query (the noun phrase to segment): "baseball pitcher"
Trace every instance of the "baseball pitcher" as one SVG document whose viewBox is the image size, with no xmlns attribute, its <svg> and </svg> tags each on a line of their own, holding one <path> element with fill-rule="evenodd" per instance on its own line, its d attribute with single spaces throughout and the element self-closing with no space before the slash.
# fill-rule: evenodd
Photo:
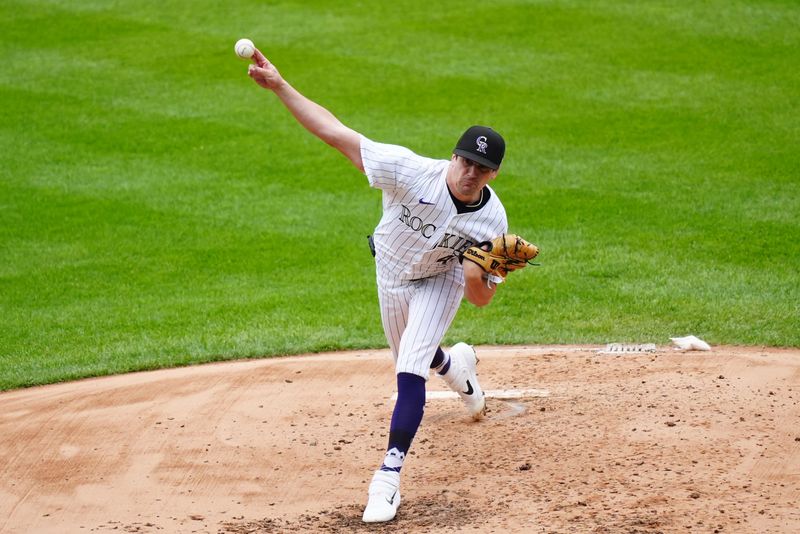
<svg viewBox="0 0 800 534">
<path fill-rule="evenodd" d="M 383 213 L 372 237 L 382 324 L 394 358 L 397 383 L 397 399 L 391 420 L 386 453 L 370 484 L 363 522 L 383 522 L 393 520 L 400 504 L 400 471 L 423 416 L 426 382 L 432 369 L 461 397 L 470 415 L 477 420 L 485 413 L 485 398 L 476 374 L 477 355 L 471 346 L 460 342 L 446 351 L 439 346 L 464 297 L 475 306 L 488 305 L 505 276 L 536 256 L 538 248 L 517 236 L 509 234 L 505 209 L 489 183 L 496 178 L 505 152 L 505 140 L 494 130 L 484 126 L 469 127 L 459 139 L 449 160 L 423 157 L 403 147 L 375 142 L 341 123 L 331 112 L 300 94 L 256 48 L 248 75 L 259 85 L 273 92 L 303 127 L 339 151 L 366 176 L 370 186 L 382 191 Z"/>
</svg>

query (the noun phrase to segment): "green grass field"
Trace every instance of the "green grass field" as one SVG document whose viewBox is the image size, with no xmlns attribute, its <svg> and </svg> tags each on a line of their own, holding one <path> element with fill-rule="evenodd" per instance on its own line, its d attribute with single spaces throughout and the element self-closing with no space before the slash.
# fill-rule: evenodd
<svg viewBox="0 0 800 534">
<path fill-rule="evenodd" d="M 0 152 L 0 389 L 135 370 L 216 360 L 386 345 L 378 315 L 373 268 L 365 240 L 380 217 L 380 196 L 344 158 L 305 132 L 271 94 L 251 83 L 232 46 L 239 37 L 251 37 L 295 87 L 335 112 L 345 123 L 375 140 L 405 145 L 422 154 L 447 158 L 459 134 L 472 123 L 490 124 L 506 136 L 508 150 L 500 177 L 493 184 L 506 205 L 512 230 L 541 245 L 540 267 L 514 274 L 489 308 L 463 306 L 446 340 L 508 344 L 642 342 L 668 343 L 669 336 L 695 334 L 713 344 L 800 346 L 800 6 L 796 1 L 511 1 L 476 3 L 403 0 L 347 4 L 324 1 L 237 2 L 235 8 L 216 2 L 8 0 L 0 4 Z"/>
</svg>

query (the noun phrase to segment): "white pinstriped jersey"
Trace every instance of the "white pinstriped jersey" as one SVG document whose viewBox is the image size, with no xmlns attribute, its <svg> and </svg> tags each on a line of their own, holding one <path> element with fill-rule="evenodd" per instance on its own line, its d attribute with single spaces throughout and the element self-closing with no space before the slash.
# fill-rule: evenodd
<svg viewBox="0 0 800 534">
<path fill-rule="evenodd" d="M 374 233 L 374 240 L 379 274 L 401 280 L 415 280 L 433 276 L 455 269 L 463 284 L 463 272 L 457 258 L 468 247 L 507 232 L 508 224 L 504 207 L 491 188 L 489 201 L 478 210 L 459 214 L 449 192 L 445 178 L 450 160 L 439 160 L 422 157 L 401 146 L 377 143 L 361 135 L 361 155 L 365 172 L 371 186 L 383 190 L 383 215 Z"/>
</svg>

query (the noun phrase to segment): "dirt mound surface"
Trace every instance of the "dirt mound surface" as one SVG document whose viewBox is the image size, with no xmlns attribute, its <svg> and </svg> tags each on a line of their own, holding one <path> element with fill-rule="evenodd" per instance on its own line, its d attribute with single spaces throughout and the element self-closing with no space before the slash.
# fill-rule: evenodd
<svg viewBox="0 0 800 534">
<path fill-rule="evenodd" d="M 800 350 L 716 347 L 710 352 L 686 352 L 658 346 L 655 351 L 606 354 L 594 347 L 478 347 L 480 382 L 489 393 L 487 418 L 471 422 L 459 401 L 443 393 L 429 397 L 423 421 L 403 470 L 401 507 L 395 522 L 368 526 L 360 522 L 371 473 L 382 461 L 393 403 L 393 366 L 388 351 L 365 351 L 215 364 L 82 381 L 0 394 L 0 533 L 127 532 L 248 533 L 259 532 L 365 532 L 642 533 L 673 532 L 800 533 Z M 432 376 L 428 392 L 447 390 L 443 382 Z"/>
</svg>

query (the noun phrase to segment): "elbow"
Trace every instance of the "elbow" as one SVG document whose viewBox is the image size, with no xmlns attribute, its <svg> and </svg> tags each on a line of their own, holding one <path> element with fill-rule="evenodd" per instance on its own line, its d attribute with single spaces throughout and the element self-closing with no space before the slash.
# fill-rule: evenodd
<svg viewBox="0 0 800 534">
<path fill-rule="evenodd" d="M 496 291 L 496 286 L 487 283 L 483 270 L 478 266 L 472 262 L 464 262 L 465 289 L 464 292 L 466 298 L 469 302 L 477 307 L 484 307 L 490 303 Z"/>
<path fill-rule="evenodd" d="M 478 293 L 471 292 L 466 295 L 468 301 L 475 306 L 480 308 L 484 307 L 490 303 L 493 297 L 493 293 L 484 292 Z"/>
</svg>

